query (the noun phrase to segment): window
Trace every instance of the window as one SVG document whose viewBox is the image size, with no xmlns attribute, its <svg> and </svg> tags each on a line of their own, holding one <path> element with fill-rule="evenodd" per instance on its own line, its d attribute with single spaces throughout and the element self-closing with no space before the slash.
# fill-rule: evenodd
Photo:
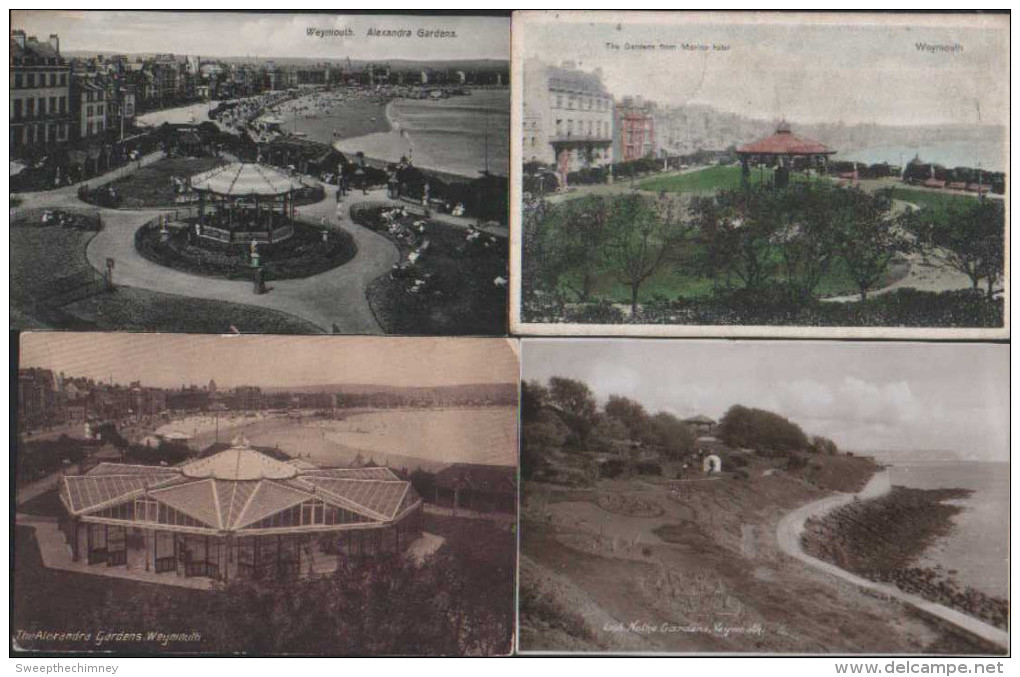
<svg viewBox="0 0 1020 677">
<path fill-rule="evenodd" d="M 558 108 L 562 108 L 562 97 L 561 93 L 556 95 L 555 103 L 555 107 Z"/>
<path fill-rule="evenodd" d="M 26 76 L 26 86 L 29 88 L 33 88 L 35 85 L 35 75 L 32 73 L 28 73 Z"/>
<path fill-rule="evenodd" d="M 26 99 L 26 117 L 34 117 L 35 113 L 35 99 L 30 97 Z"/>
<path fill-rule="evenodd" d="M 572 119 L 568 119 L 567 122 L 567 137 L 572 136 L 574 127 L 574 122 Z"/>
<path fill-rule="evenodd" d="M 19 73 L 16 73 L 14 78 L 15 88 L 23 88 L 23 74 Z"/>
<path fill-rule="evenodd" d="M 103 116 L 104 114 L 104 106 L 102 105 L 98 105 L 97 108 L 97 115 L 99 116 Z"/>
<path fill-rule="evenodd" d="M 67 109 L 67 97 L 61 96 L 59 99 L 59 112 L 62 114 L 66 113 Z"/>
<path fill-rule="evenodd" d="M 49 100 L 48 110 L 50 115 L 55 115 L 57 112 L 57 97 L 50 97 Z"/>
<path fill-rule="evenodd" d="M 56 73 L 51 73 L 49 79 L 49 85 L 52 87 L 57 85 L 57 77 L 58 77 Z"/>
<path fill-rule="evenodd" d="M 140 521 L 153 522 L 158 521 L 158 505 L 155 500 L 143 498 L 140 498 L 135 500 L 135 509 L 136 519 Z"/>
<path fill-rule="evenodd" d="M 65 73 L 60 75 L 60 81 L 59 81 L 61 86 L 66 86 L 67 84 L 67 74 Z"/>
<path fill-rule="evenodd" d="M 14 103 L 14 119 L 19 121 L 22 117 L 23 105 L 22 99 L 15 99 L 13 103 Z"/>
</svg>

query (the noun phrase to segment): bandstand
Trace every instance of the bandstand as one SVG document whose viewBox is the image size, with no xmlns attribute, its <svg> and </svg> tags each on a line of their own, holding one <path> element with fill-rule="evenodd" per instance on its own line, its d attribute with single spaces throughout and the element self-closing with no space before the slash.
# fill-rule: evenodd
<svg viewBox="0 0 1020 677">
<path fill-rule="evenodd" d="M 807 167 L 824 173 L 828 156 L 837 152 L 816 141 L 798 136 L 792 133 L 790 126 L 785 122 L 780 124 L 773 135 L 736 148 L 741 164 L 741 180 L 744 188 L 750 185 L 750 164 L 755 163 L 775 163 L 775 187 L 781 189 L 788 185 L 790 171 L 795 162 L 806 163 Z"/>
<path fill-rule="evenodd" d="M 190 182 L 191 189 L 198 197 L 198 213 L 191 225 L 199 240 L 228 244 L 248 245 L 253 242 L 271 245 L 288 239 L 294 235 L 293 221 L 295 214 L 295 193 L 304 187 L 298 180 L 275 168 L 255 163 L 231 163 L 194 176 Z"/>
</svg>

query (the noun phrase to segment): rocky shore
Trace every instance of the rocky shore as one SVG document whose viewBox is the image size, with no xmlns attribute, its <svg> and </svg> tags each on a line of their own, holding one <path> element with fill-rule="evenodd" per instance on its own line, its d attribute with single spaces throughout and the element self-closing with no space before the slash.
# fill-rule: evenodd
<svg viewBox="0 0 1020 677">
<path fill-rule="evenodd" d="M 963 489 L 924 490 L 895 486 L 888 494 L 871 500 L 857 501 L 836 509 L 819 519 L 811 519 L 806 523 L 802 543 L 807 553 L 867 579 L 892 584 L 902 590 L 954 609 L 1004 629 L 1008 626 L 1008 602 L 956 582 L 951 573 L 940 567 L 918 566 L 917 561 L 936 540 L 949 534 L 953 528 L 953 519 L 963 508 L 946 501 L 968 497 L 973 492 Z"/>
</svg>

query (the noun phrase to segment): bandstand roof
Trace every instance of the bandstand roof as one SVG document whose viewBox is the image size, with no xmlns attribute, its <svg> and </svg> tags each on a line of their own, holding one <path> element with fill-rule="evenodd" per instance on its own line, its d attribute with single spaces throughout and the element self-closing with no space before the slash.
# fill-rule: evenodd
<svg viewBox="0 0 1020 677">
<path fill-rule="evenodd" d="M 828 155 L 837 152 L 816 141 L 798 136 L 792 133 L 789 127 L 781 124 L 777 129 L 775 134 L 737 148 L 737 153 L 743 155 Z"/>
<path fill-rule="evenodd" d="M 174 467 L 102 463 L 83 475 L 62 477 L 59 495 L 67 510 L 76 517 L 127 520 L 140 523 L 133 511 L 117 510 L 118 506 L 133 505 L 138 497 L 153 500 L 182 514 L 187 521 L 173 523 L 191 529 L 222 531 L 249 530 L 261 520 L 311 500 L 318 500 L 354 514 L 358 523 L 384 524 L 394 520 L 421 503 L 421 498 L 410 484 L 386 468 L 318 468 L 306 462 L 299 464 L 280 461 L 247 446 L 235 446 L 218 453 Z"/>
<path fill-rule="evenodd" d="M 300 189 L 303 185 L 284 172 L 273 167 L 254 163 L 230 163 L 196 175 L 191 180 L 191 186 L 193 190 L 228 196 L 272 196 L 283 195 Z"/>
</svg>

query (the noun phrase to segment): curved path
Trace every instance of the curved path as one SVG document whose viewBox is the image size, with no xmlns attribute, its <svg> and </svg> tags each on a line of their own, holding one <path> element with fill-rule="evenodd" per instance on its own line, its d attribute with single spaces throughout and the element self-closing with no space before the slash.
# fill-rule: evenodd
<svg viewBox="0 0 1020 677">
<path fill-rule="evenodd" d="M 104 227 L 87 245 L 86 257 L 95 270 L 105 271 L 107 258 L 115 259 L 114 284 L 207 300 L 224 301 L 279 311 L 308 321 L 327 332 L 334 330 L 347 334 L 380 334 L 382 330 L 371 309 L 366 294 L 368 285 L 400 260 L 399 250 L 388 239 L 351 221 L 349 211 L 352 206 L 363 202 L 408 205 L 388 198 L 385 188 L 373 190 L 366 194 L 351 193 L 342 206 L 348 215 L 340 221 L 337 217 L 334 189 L 326 185 L 326 197 L 318 203 L 297 208 L 299 215 L 312 223 L 324 222 L 334 228 L 342 226 L 352 237 L 358 249 L 356 256 L 344 265 L 308 278 L 270 281 L 267 294 L 255 295 L 251 281 L 222 279 L 191 274 L 153 263 L 139 254 L 134 245 L 135 233 L 144 223 L 173 208 L 127 209 L 96 208 L 78 200 L 76 184 L 55 190 L 18 194 L 22 201 L 18 209 L 45 208 L 87 209 L 98 211 Z M 156 151 L 141 160 L 88 181 L 94 187 L 108 183 L 161 159 L 165 154 Z M 473 220 L 442 215 L 433 218 L 463 230 L 475 224 Z M 504 227 L 482 227 L 487 232 L 505 238 L 508 234 Z"/>
<path fill-rule="evenodd" d="M 1009 649 L 1009 633 L 994 626 L 950 608 L 902 591 L 894 586 L 865 579 L 833 565 L 813 557 L 804 552 L 801 543 L 806 521 L 813 517 L 820 517 L 837 508 L 857 500 L 866 500 L 879 497 L 891 491 L 891 480 L 887 470 L 874 475 L 865 488 L 857 494 L 840 493 L 802 506 L 783 517 L 777 528 L 777 538 L 781 549 L 787 554 L 805 563 L 861 588 L 868 590 L 888 599 L 894 599 L 940 619 L 993 644 Z"/>
<path fill-rule="evenodd" d="M 87 259 L 96 270 L 105 271 L 107 257 L 115 260 L 114 283 L 159 292 L 209 300 L 224 301 L 276 310 L 309 321 L 328 333 L 335 327 L 344 334 L 378 334 L 383 332 L 371 310 L 365 292 L 369 283 L 389 270 L 399 259 L 398 249 L 384 237 L 344 219 L 342 226 L 352 237 L 359 250 L 354 258 L 346 264 L 312 277 L 270 282 L 268 294 L 254 295 L 252 282 L 198 276 L 158 265 L 142 257 L 134 247 L 134 235 L 138 228 L 159 214 L 173 209 L 143 209 L 137 210 L 97 208 L 77 199 L 78 184 L 54 190 L 18 194 L 21 202 L 17 209 L 49 208 L 86 209 L 98 211 L 104 227 L 89 243 L 86 250 Z M 337 227 L 335 202 L 328 190 L 327 197 L 317 203 L 298 208 L 299 215 L 314 223 L 326 218 L 326 223 Z M 162 158 L 164 153 L 158 152 L 144 157 L 140 163 L 133 163 L 87 182 L 94 187 L 108 183 Z M 371 192 L 364 200 L 381 198 Z M 355 204 L 352 195 L 344 206 Z"/>
<path fill-rule="evenodd" d="M 398 250 L 388 239 L 348 221 L 342 225 L 352 237 L 358 248 L 356 256 L 344 265 L 308 278 L 272 281 L 268 283 L 269 293 L 254 295 L 252 281 L 227 280 L 190 274 L 153 263 L 139 254 L 134 246 L 134 236 L 138 228 L 164 210 L 129 211 L 121 210 L 102 210 L 103 230 L 90 241 L 86 252 L 89 262 L 98 270 L 105 270 L 106 258 L 115 258 L 114 283 L 156 291 L 211 300 L 227 301 L 266 308 L 290 314 L 306 320 L 329 332 L 335 325 L 340 332 L 348 334 L 378 334 L 382 331 L 369 306 L 365 292 L 370 282 L 388 271 L 399 259 Z M 334 200 L 327 198 L 318 203 L 299 208 L 301 215 L 314 223 L 325 216 L 328 223 L 335 223 Z"/>
</svg>

